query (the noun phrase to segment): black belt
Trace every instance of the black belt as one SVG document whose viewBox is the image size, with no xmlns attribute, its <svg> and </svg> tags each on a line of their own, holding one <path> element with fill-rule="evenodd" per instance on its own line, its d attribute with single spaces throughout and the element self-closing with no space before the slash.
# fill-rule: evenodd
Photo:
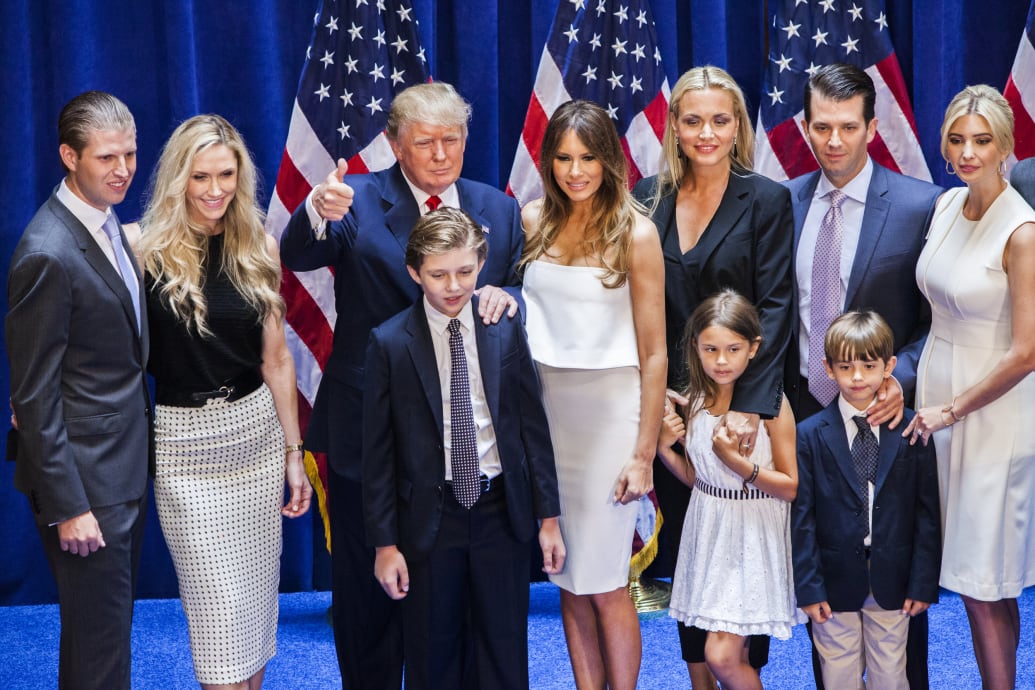
<svg viewBox="0 0 1035 690">
<path fill-rule="evenodd" d="M 206 391 L 193 391 L 165 386 L 156 388 L 156 404 L 180 407 L 202 407 L 210 400 L 216 399 L 231 402 L 238 400 L 257 390 L 263 384 L 263 379 L 257 368 L 246 372 L 220 385 L 217 389 Z"/>
<path fill-rule="evenodd" d="M 479 478 L 480 488 L 480 494 L 482 495 L 502 489 L 503 487 L 502 475 L 498 475 L 490 479 L 485 474 L 481 474 Z M 449 490 L 452 491 L 453 481 L 446 481 L 446 485 Z"/>
</svg>

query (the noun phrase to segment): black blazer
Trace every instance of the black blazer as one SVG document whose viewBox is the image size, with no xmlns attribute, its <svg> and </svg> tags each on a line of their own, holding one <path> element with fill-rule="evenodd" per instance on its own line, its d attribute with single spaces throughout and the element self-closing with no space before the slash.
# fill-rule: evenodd
<svg viewBox="0 0 1035 690">
<path fill-rule="evenodd" d="M 360 454 L 363 364 L 370 330 L 415 302 L 420 296 L 420 289 L 406 271 L 405 248 L 411 231 L 421 213 L 398 163 L 383 171 L 345 177 L 345 181 L 356 191 L 352 208 L 342 221 L 328 223 L 325 240 L 315 240 L 304 205 L 298 206 L 280 240 L 282 263 L 292 271 L 308 271 L 327 266 L 334 269 L 334 292 L 337 317 L 331 349 L 306 433 L 306 447 L 328 452 L 328 462 L 335 471 L 349 479 L 360 481 Z M 518 206 L 514 199 L 485 184 L 461 178 L 456 183 L 461 208 L 486 230 L 489 249 L 486 261 L 478 277 L 478 285 L 513 286 L 520 284 L 515 269 L 524 243 Z"/>
<path fill-rule="evenodd" d="M 148 471 L 153 455 L 151 412 L 145 369 L 149 345 L 143 281 L 137 270 L 142 323 L 138 327 L 130 294 L 123 280 L 89 232 L 54 194 L 44 203 L 26 229 L 15 250 L 8 274 L 8 311 L 5 324 L 11 379 L 11 402 L 19 423 L 15 485 L 28 496 L 37 524 L 47 526 L 94 509 L 138 500 L 145 495 Z M 129 256 L 133 254 L 123 235 L 124 248 Z"/>
<path fill-rule="evenodd" d="M 892 431 L 882 424 L 879 431 L 880 451 L 874 494 L 870 560 L 867 564 L 860 512 L 868 510 L 868 499 L 858 483 L 837 398 L 828 407 L 799 424 L 797 439 L 799 478 L 797 496 L 792 505 L 791 528 L 795 589 L 799 607 L 827 600 L 834 611 L 859 611 L 870 590 L 880 607 L 890 610 L 900 608 L 905 598 L 931 603 L 937 602 L 941 552 L 941 537 L 937 469 L 933 443 L 911 445 L 900 433 L 914 416 L 908 409 L 902 424 Z"/>
<path fill-rule="evenodd" d="M 372 331 L 366 358 L 363 419 L 363 507 L 368 544 L 372 546 L 397 545 L 409 560 L 427 555 L 433 547 L 439 527 L 445 490 L 442 390 L 423 299 Z M 528 542 L 536 532 L 535 520 L 559 515 L 560 511 L 552 446 L 538 378 L 519 319 L 504 319 L 488 327 L 475 317 L 475 332 L 481 373 L 503 471 L 497 481 L 502 478 L 511 531 L 516 539 Z"/>
<path fill-rule="evenodd" d="M 665 245 L 666 235 L 677 232 L 675 217 L 676 189 L 666 190 L 651 216 L 662 237 L 665 265 L 666 318 L 670 385 L 680 386 L 686 379 L 687 360 L 682 341 L 687 319 L 704 299 L 724 288 L 733 288 L 755 305 L 761 317 L 763 342 L 758 354 L 737 382 L 731 409 L 756 413 L 767 418 L 778 415 L 782 399 L 784 360 L 789 347 L 795 311 L 792 277 L 792 252 L 793 230 L 790 196 L 782 186 L 756 173 L 740 174 L 733 172 L 717 211 L 694 249 L 699 254 L 698 271 L 686 271 L 681 256 L 672 254 Z M 632 194 L 649 209 L 657 195 L 657 176 L 639 181 Z"/>
</svg>

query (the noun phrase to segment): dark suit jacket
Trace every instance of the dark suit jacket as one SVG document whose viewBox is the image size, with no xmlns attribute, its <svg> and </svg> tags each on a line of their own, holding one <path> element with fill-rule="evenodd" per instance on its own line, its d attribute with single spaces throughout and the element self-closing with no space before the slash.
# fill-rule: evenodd
<svg viewBox="0 0 1035 690">
<path fill-rule="evenodd" d="M 943 190 L 935 185 L 895 173 L 874 162 L 871 181 L 867 196 L 860 237 L 847 288 L 845 310 L 875 310 L 887 321 L 892 331 L 898 360 L 894 375 L 903 388 L 906 404 L 910 404 L 915 388 L 917 363 L 931 322 L 930 307 L 916 285 L 915 270 L 937 198 Z M 798 242 L 821 172 L 816 171 L 784 183 L 791 190 L 794 218 L 794 256 L 797 256 Z M 793 315 L 793 335 L 787 359 L 786 389 L 792 405 L 796 410 L 798 396 L 809 392 L 800 390 L 799 316 L 796 309 Z"/>
<path fill-rule="evenodd" d="M 442 388 L 423 300 L 371 332 L 364 379 L 363 500 L 367 538 L 371 546 L 397 545 L 407 558 L 420 558 L 431 551 L 439 527 L 445 489 Z M 552 447 L 538 379 L 520 320 L 506 319 L 488 327 L 475 318 L 475 331 L 480 369 L 502 467 L 502 478 L 511 528 L 516 539 L 527 541 L 536 533 L 535 519 L 557 516 L 560 512 Z"/>
<path fill-rule="evenodd" d="M 139 336 L 131 297 L 124 283 L 91 234 L 52 193 L 29 224 L 15 250 L 8 275 L 8 311 L 5 324 L 11 379 L 11 400 L 20 426 L 15 485 L 28 496 L 38 525 L 50 525 L 94 509 L 138 500 L 145 495 L 151 448 L 150 405 L 145 373 L 149 342 L 146 310 L 142 310 Z M 147 304 L 141 286 L 140 305 Z"/>
<path fill-rule="evenodd" d="M 1035 207 L 1035 158 L 1028 158 L 1018 162 L 1011 172 L 1010 177 L 1010 183 L 1024 198 L 1029 204 Z"/>
<path fill-rule="evenodd" d="M 664 247 L 667 335 L 669 355 L 669 384 L 676 385 L 686 380 L 687 359 L 682 340 L 688 317 L 703 300 L 723 288 L 733 288 L 757 307 L 761 318 L 763 342 L 758 354 L 737 383 L 731 408 L 743 412 L 754 412 L 766 417 L 777 416 L 781 405 L 784 361 L 790 342 L 794 312 L 794 290 L 792 282 L 792 219 L 789 194 L 782 186 L 760 175 L 733 173 L 718 209 L 694 250 L 700 255 L 697 271 L 686 271 L 681 256 Z M 666 235 L 677 233 L 675 217 L 676 190 L 672 189 L 662 197 L 651 217 L 661 234 L 664 246 Z M 634 189 L 633 195 L 649 208 L 657 194 L 657 176 L 640 180 Z"/>
<path fill-rule="evenodd" d="M 330 464 L 338 473 L 356 481 L 360 480 L 360 453 L 363 363 L 368 337 L 373 328 L 416 301 L 421 292 L 406 270 L 404 255 L 409 234 L 420 216 L 417 204 L 398 164 L 384 171 L 344 178 L 355 192 L 352 208 L 342 221 L 329 223 L 325 240 L 316 241 L 303 204 L 295 212 L 281 239 L 281 260 L 292 271 L 307 271 L 326 266 L 333 267 L 337 317 L 332 348 L 305 437 L 308 448 L 328 451 Z M 488 231 L 489 252 L 477 285 L 513 286 L 519 284 L 515 269 L 524 242 L 518 206 L 514 200 L 492 187 L 461 178 L 456 182 L 462 208 Z"/>
<path fill-rule="evenodd" d="M 890 431 L 885 423 L 879 430 L 880 453 L 875 485 L 872 521 L 871 560 L 867 563 L 860 512 L 867 510 L 868 498 L 858 483 L 837 398 L 827 408 L 797 425 L 799 482 L 797 496 L 792 506 L 791 529 L 796 596 L 799 607 L 827 600 L 834 611 L 859 611 L 870 590 L 882 609 L 900 609 L 905 598 L 931 603 L 937 601 L 941 551 L 940 519 L 936 461 L 933 444 L 910 446 L 908 440 L 901 437 L 901 429 L 914 417 L 908 409 L 902 425 Z"/>
</svg>

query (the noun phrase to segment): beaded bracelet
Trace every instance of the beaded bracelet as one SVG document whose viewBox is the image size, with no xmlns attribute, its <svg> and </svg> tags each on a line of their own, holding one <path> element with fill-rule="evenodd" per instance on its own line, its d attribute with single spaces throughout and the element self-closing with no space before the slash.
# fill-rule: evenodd
<svg viewBox="0 0 1035 690">
<path fill-rule="evenodd" d="M 744 480 L 743 485 L 743 489 L 745 492 L 748 491 L 748 484 L 753 484 L 757 477 L 759 472 L 759 468 L 758 464 L 753 464 L 753 469 L 751 474 L 748 478 Z"/>
</svg>

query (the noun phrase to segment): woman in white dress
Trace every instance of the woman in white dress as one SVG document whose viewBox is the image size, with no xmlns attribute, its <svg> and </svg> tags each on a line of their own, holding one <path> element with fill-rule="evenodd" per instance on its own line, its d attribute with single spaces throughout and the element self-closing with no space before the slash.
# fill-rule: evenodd
<svg viewBox="0 0 1035 690">
<path fill-rule="evenodd" d="M 663 283 L 664 269 L 658 233 L 628 193 L 626 162 L 616 130 L 605 110 L 588 101 L 572 101 L 557 108 L 544 134 L 539 164 L 546 198 L 526 205 L 522 213 L 526 234 L 524 290 L 530 348 L 540 372 L 556 461 L 561 506 L 560 527 L 569 552 L 564 572 L 550 577 L 561 589 L 562 618 L 577 687 L 635 688 L 640 665 L 641 643 L 638 618 L 626 586 L 638 500 L 652 490 L 652 466 L 664 402 L 666 359 Z"/>
<path fill-rule="evenodd" d="M 918 413 L 904 433 L 924 442 L 933 438 L 937 455 L 944 540 L 940 585 L 961 595 L 968 613 L 977 663 L 986 689 L 1014 688 L 1016 677 L 1016 654 L 1021 632 L 1017 599 L 1023 588 L 1035 583 L 1035 428 L 1029 419 L 1035 400 L 1035 292 L 1035 212 L 1004 180 L 1004 162 L 1013 149 L 1013 116 L 1008 102 L 992 87 L 968 86 L 950 102 L 941 129 L 943 157 L 967 187 L 951 189 L 938 200 L 929 236 L 917 267 L 917 282 L 932 306 L 932 326 L 918 369 Z"/>
</svg>

